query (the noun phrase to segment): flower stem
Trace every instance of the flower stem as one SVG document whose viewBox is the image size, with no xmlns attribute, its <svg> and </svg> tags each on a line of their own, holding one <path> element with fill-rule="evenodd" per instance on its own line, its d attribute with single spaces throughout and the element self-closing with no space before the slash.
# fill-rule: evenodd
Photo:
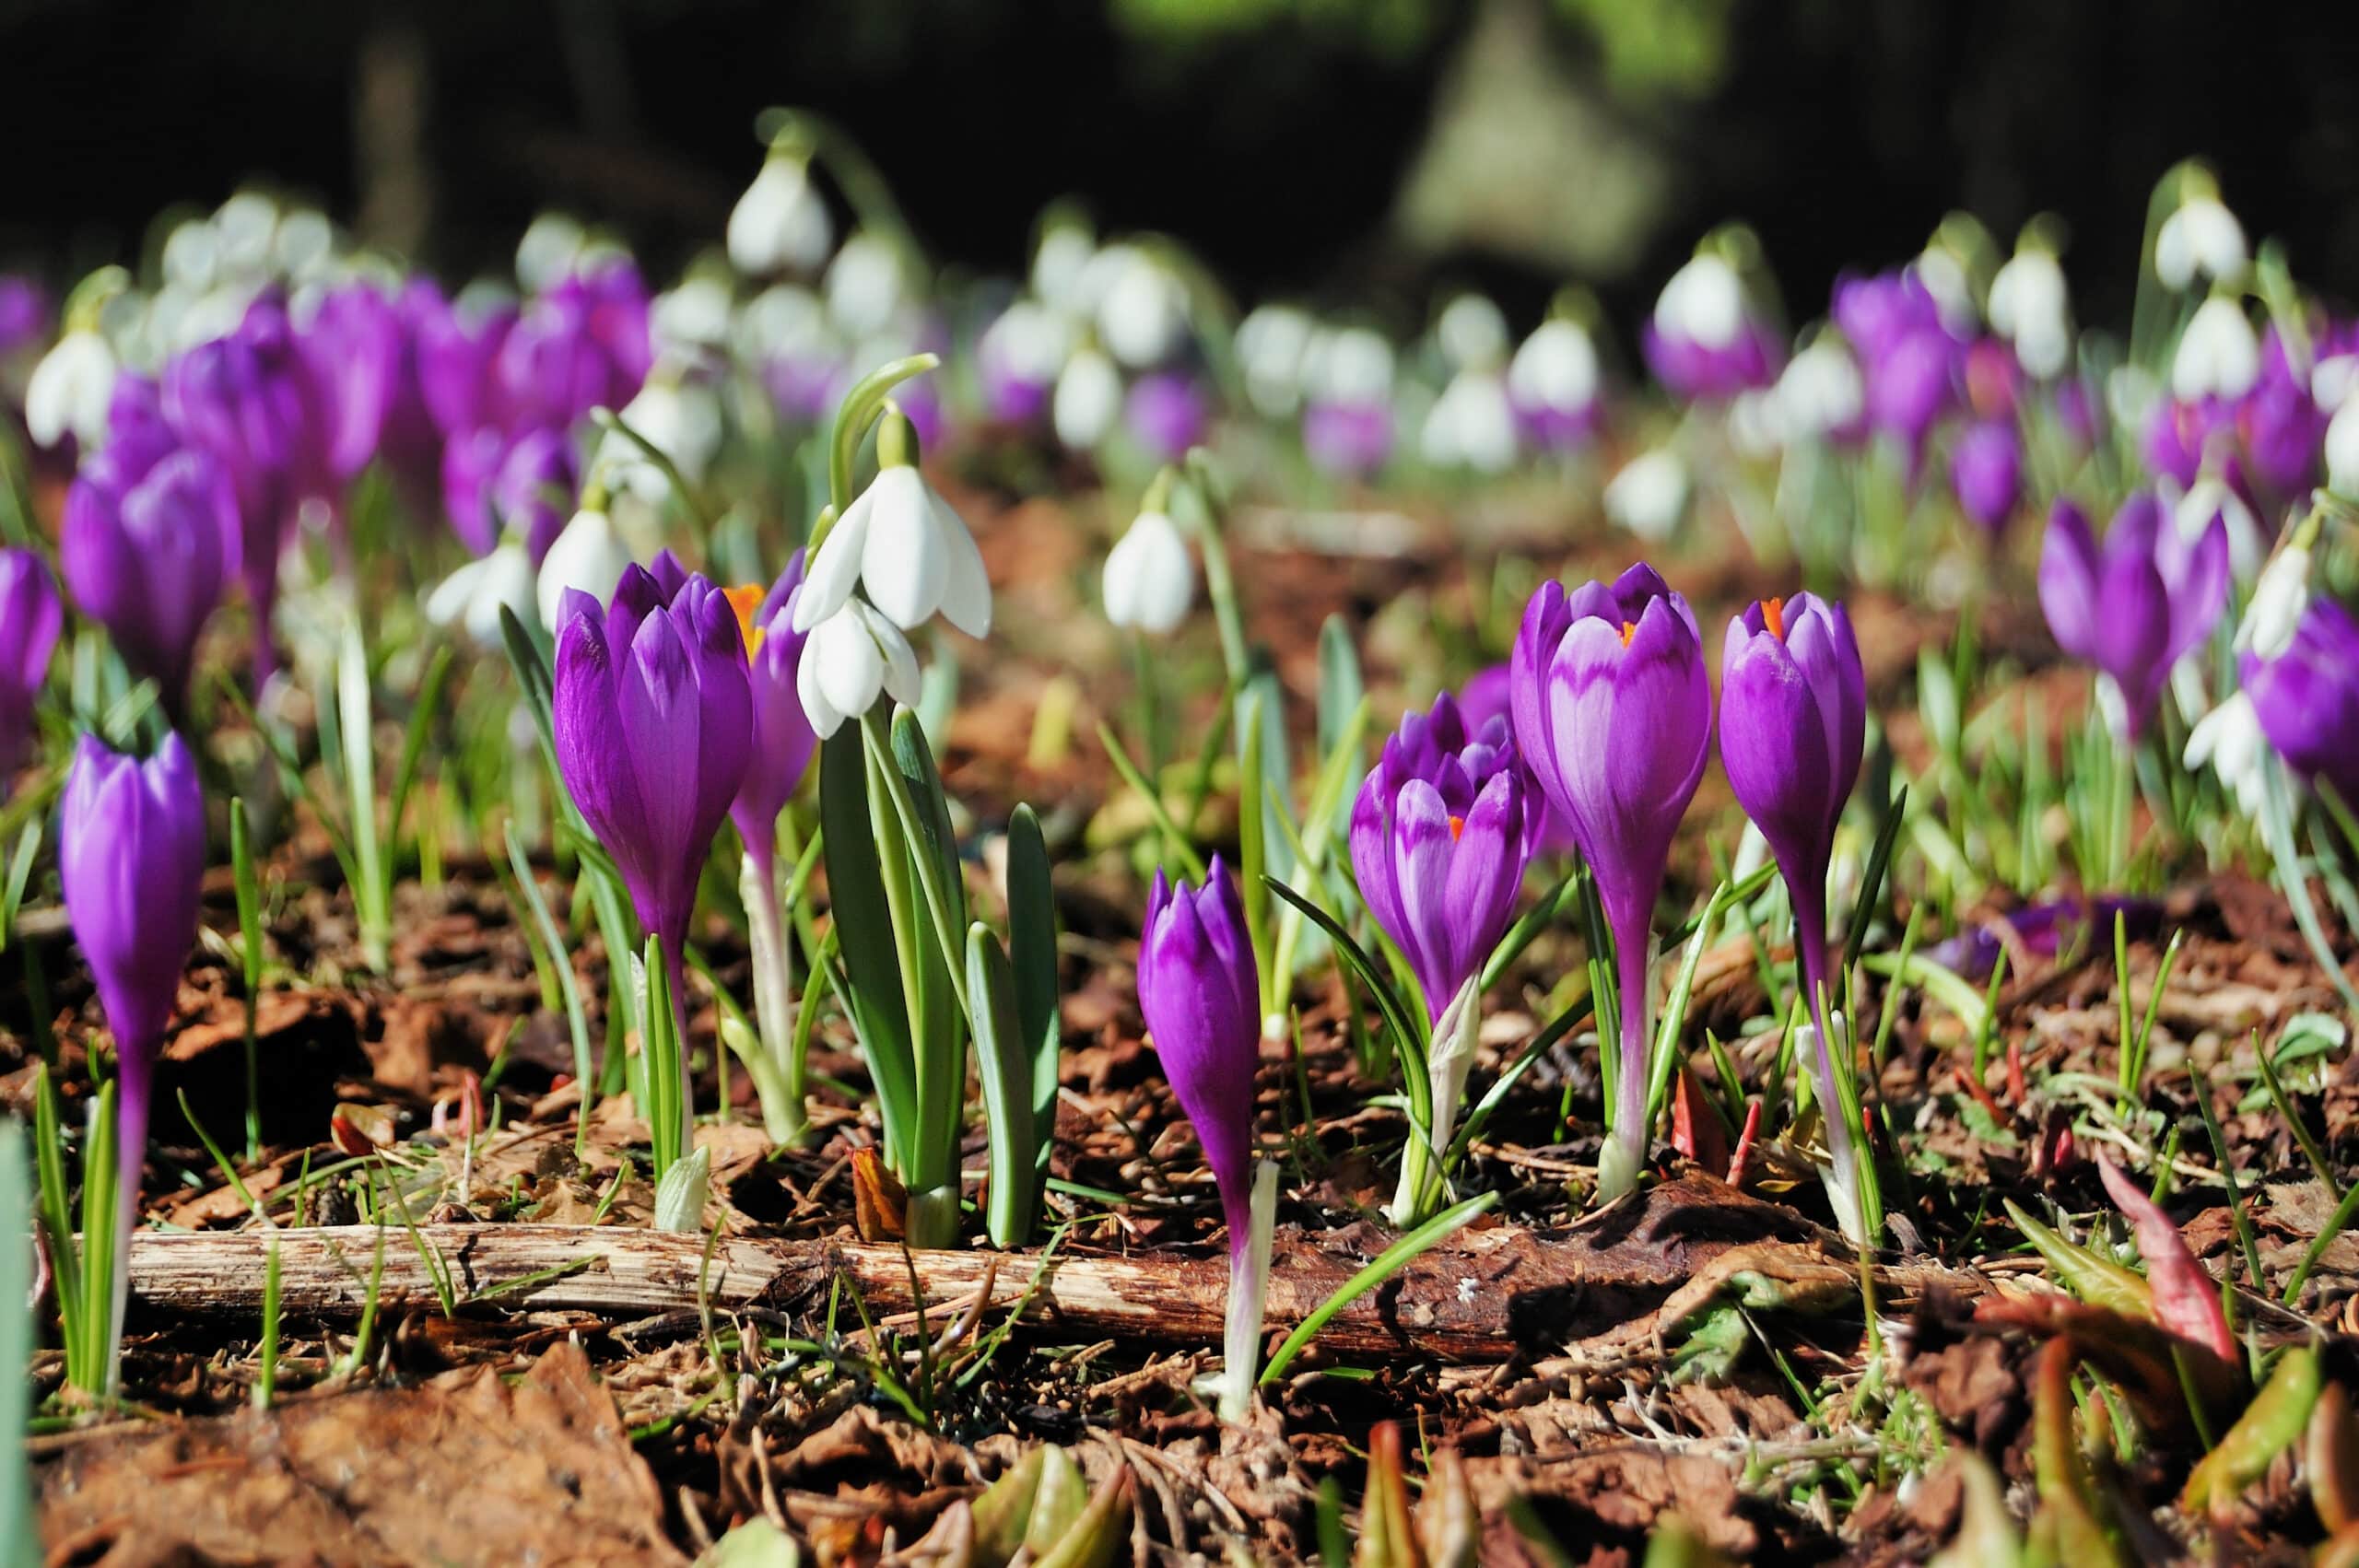
<svg viewBox="0 0 2359 1568">
<path fill-rule="evenodd" d="M 1649 1017 L 1651 1007 L 1650 912 L 1645 904 L 1624 899 L 1603 899 L 1615 949 L 1620 1051 L 1607 1143 L 1600 1159 L 1600 1199 L 1609 1201 L 1634 1188 L 1648 1149 L 1647 1105 Z"/>
<path fill-rule="evenodd" d="M 1278 1166 L 1270 1160 L 1256 1161 L 1247 1233 L 1231 1235 L 1231 1281 L 1226 1317 L 1223 1368 L 1218 1383 L 1218 1413 L 1224 1422 L 1240 1421 L 1248 1412 L 1255 1382 L 1274 1224 Z"/>
<path fill-rule="evenodd" d="M 1797 868 L 1783 867 L 1794 912 L 1797 956 L 1815 1039 L 1812 1068 L 1830 1157 L 1829 1168 L 1822 1174 L 1842 1230 L 1855 1245 L 1867 1246 L 1866 1223 L 1862 1211 L 1859 1154 L 1848 1103 L 1838 1088 L 1834 1052 L 1845 1047 L 1830 1024 L 1827 1004 L 1833 980 L 1828 972 L 1827 915 L 1824 868 L 1796 875 Z"/>
<path fill-rule="evenodd" d="M 763 1107 L 767 1129 L 775 1143 L 796 1142 L 807 1127 L 804 1059 L 793 1049 L 792 949 L 786 939 L 776 878 L 776 852 L 770 843 L 748 842 L 741 884 L 748 915 L 757 1026 L 762 1049 L 776 1069 L 777 1094 L 766 1096 Z"/>
</svg>

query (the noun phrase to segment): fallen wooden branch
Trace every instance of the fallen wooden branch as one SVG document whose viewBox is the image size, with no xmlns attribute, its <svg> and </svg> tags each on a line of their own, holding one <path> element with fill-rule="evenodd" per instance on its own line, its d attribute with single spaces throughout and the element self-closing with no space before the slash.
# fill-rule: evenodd
<svg viewBox="0 0 2359 1568">
<path fill-rule="evenodd" d="M 1228 1282 L 1225 1260 L 1161 1252 L 1061 1252 L 1043 1270 L 1038 1253 L 916 1252 L 857 1242 L 722 1238 L 707 1254 L 703 1237 L 622 1228 L 447 1223 L 417 1228 L 462 1307 L 643 1316 L 684 1309 L 823 1312 L 835 1281 L 858 1291 L 872 1315 L 952 1310 L 976 1298 L 992 1269 L 990 1308 L 1010 1309 L 1032 1291 L 1026 1321 L 1041 1332 L 1185 1345 L 1215 1345 L 1221 1336 Z M 1690 1176 L 1563 1232 L 1538 1233 L 1510 1224 L 1459 1234 L 1344 1309 L 1322 1330 L 1320 1344 L 1340 1353 L 1424 1354 L 1443 1360 L 1497 1360 L 1520 1351 L 1543 1352 L 1641 1319 L 1731 1249 L 1777 1243 L 1816 1257 L 1820 1243 L 1797 1214 Z M 268 1236 L 245 1231 L 137 1234 L 131 1247 L 131 1289 L 136 1305 L 174 1316 L 259 1313 Z M 346 1226 L 278 1231 L 282 1309 L 296 1316 L 352 1317 L 362 1309 L 380 1238 L 374 1226 Z M 1280 1232 L 1267 1298 L 1267 1327 L 1285 1331 L 1317 1309 L 1390 1238 L 1371 1226 L 1312 1235 Z M 383 1307 L 439 1307 L 435 1281 L 408 1230 L 384 1233 Z M 1885 1285 L 1907 1295 L 1911 1270 L 1884 1270 Z"/>
</svg>

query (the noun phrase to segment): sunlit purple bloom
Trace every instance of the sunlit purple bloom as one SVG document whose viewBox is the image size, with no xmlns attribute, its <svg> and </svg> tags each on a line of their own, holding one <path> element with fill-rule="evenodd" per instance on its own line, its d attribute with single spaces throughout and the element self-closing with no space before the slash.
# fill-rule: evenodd
<svg viewBox="0 0 2359 1568">
<path fill-rule="evenodd" d="M 798 675 L 808 636 L 792 630 L 792 601 L 804 579 L 804 552 L 798 550 L 759 603 L 746 605 L 740 627 L 747 645 L 752 731 L 748 766 L 732 807 L 732 814 L 749 853 L 767 865 L 780 814 L 801 781 L 819 742 L 798 696 Z M 742 603 L 758 590 L 740 590 L 732 595 L 733 603 Z"/>
<path fill-rule="evenodd" d="M 1495 716 L 1506 718 L 1513 738 L 1512 693 L 1512 664 L 1504 662 L 1484 668 L 1469 678 L 1457 698 L 1461 718 L 1470 733 L 1480 732 Z M 1566 854 L 1579 848 L 1568 819 L 1553 806 L 1536 784 L 1527 794 L 1527 813 L 1538 819 L 1534 853 Z"/>
<path fill-rule="evenodd" d="M 1156 371 L 1141 376 L 1131 387 L 1125 408 L 1126 424 L 1133 438 L 1158 462 L 1176 462 L 1204 438 L 1210 414 L 1203 392 L 1191 379 L 1179 372 Z"/>
<path fill-rule="evenodd" d="M 499 347 L 493 373 L 511 421 L 564 428 L 596 406 L 622 409 L 640 390 L 651 361 L 648 295 L 634 265 L 617 260 L 584 273 L 574 273 L 528 302 Z"/>
<path fill-rule="evenodd" d="M 1201 889 L 1171 883 L 1159 870 L 1150 893 L 1138 960 L 1139 1001 L 1149 1036 L 1171 1089 L 1195 1132 L 1216 1183 L 1227 1224 L 1233 1267 L 1250 1242 L 1251 1133 L 1261 1033 L 1258 970 L 1235 881 L 1217 855 Z"/>
<path fill-rule="evenodd" d="M 2004 529 L 2021 497 L 2024 457 L 2021 439 L 2012 418 L 1987 420 L 1970 427 L 1959 437 L 1951 455 L 1951 474 L 1954 490 L 1963 512 L 1988 532 L 1996 534 Z"/>
<path fill-rule="evenodd" d="M 310 322 L 300 329 L 298 341 L 320 388 L 325 416 L 326 465 L 336 478 L 349 481 L 376 456 L 401 379 L 405 356 L 403 326 L 393 306 L 372 285 L 358 282 L 333 288 L 320 300 Z"/>
<path fill-rule="evenodd" d="M 422 297 L 404 303 L 411 321 L 421 400 L 444 438 L 454 440 L 484 427 L 506 427 L 511 413 L 494 371 L 502 347 L 518 320 L 518 307 L 511 300 L 484 307 L 464 299 L 446 302 Z"/>
<path fill-rule="evenodd" d="M 1336 401 L 1315 401 L 1305 407 L 1302 432 L 1306 453 L 1321 471 L 1339 477 L 1366 479 L 1380 469 L 1390 455 L 1394 437 L 1394 421 L 1390 406 L 1382 403 L 1347 403 Z"/>
<path fill-rule="evenodd" d="M 164 415 L 160 389 L 155 380 L 134 371 L 124 371 L 117 377 L 110 400 L 106 442 L 98 453 L 85 454 L 82 469 L 87 474 L 102 465 L 107 481 L 120 486 L 135 482 L 163 457 L 179 449 L 182 443 Z"/>
<path fill-rule="evenodd" d="M 1541 817 L 1536 792 L 1530 791 L 1504 714 L 1470 731 L 1454 699 L 1444 692 L 1428 714 L 1411 711 L 1384 744 L 1379 764 L 1363 783 L 1351 820 L 1348 843 L 1358 888 L 1375 919 L 1403 954 L 1424 992 L 1430 1019 L 1438 1022 L 1465 983 L 1478 972 L 1510 920 Z"/>
<path fill-rule="evenodd" d="M 666 603 L 652 575 L 636 566 L 627 570 L 608 607 L 576 590 L 566 594 L 554 674 L 554 736 L 560 771 L 578 808 L 622 873 L 643 928 L 662 939 L 667 960 L 677 962 L 711 840 L 743 782 L 751 754 L 753 719 L 745 659 L 734 611 L 722 592 L 700 576 L 690 577 Z"/>
<path fill-rule="evenodd" d="M 2294 374 L 2283 340 L 2273 324 L 2263 335 L 2260 376 L 2237 410 L 2236 426 L 2252 476 L 2268 494 L 2286 499 L 2302 495 L 2317 481 L 2324 437 L 2331 411 L 2320 408 L 2306 376 Z"/>
<path fill-rule="evenodd" d="M 522 533 L 532 559 L 537 563 L 567 522 L 577 482 L 574 448 L 563 432 L 535 426 L 512 436 L 491 427 L 453 438 L 443 449 L 442 474 L 444 505 L 454 532 L 475 555 L 485 555 L 497 545 L 503 530 Z"/>
<path fill-rule="evenodd" d="M 2039 595 L 2045 616 L 2060 646 L 2108 675 L 2122 705 L 2116 728 L 2133 743 L 2142 732 L 2173 665 L 2209 633 L 2224 606 L 2228 586 L 2228 540 L 2225 526 L 2214 518 L 2191 543 L 2169 521 L 2154 493 L 2141 491 L 2120 509 L 2100 547 L 2085 514 L 2071 500 L 2059 498 L 2051 516 L 2039 569 Z"/>
<path fill-rule="evenodd" d="M 2241 680 L 2264 735 L 2293 773 L 2306 779 L 2325 779 L 2346 805 L 2359 810 L 2359 622 L 2338 603 L 2321 596 L 2313 599 L 2298 626 L 2292 645 L 2280 656 L 2264 660 L 2248 651 L 2241 661 Z"/>
<path fill-rule="evenodd" d="M 20 349 L 41 344 L 48 338 L 54 317 L 46 292 L 33 279 L 17 275 L 0 275 L 0 356 L 10 355 Z"/>
<path fill-rule="evenodd" d="M 83 613 L 104 626 L 125 663 L 135 673 L 156 680 L 165 709 L 178 721 L 182 716 L 196 644 L 224 587 L 226 543 L 237 534 L 237 500 L 228 474 L 217 459 L 199 450 L 182 449 L 159 459 L 126 484 L 118 476 L 112 445 L 85 465 L 69 491 L 65 509 L 60 560 L 67 587 Z"/>
<path fill-rule="evenodd" d="M 1707 251 L 1693 257 L 1668 281 L 1641 333 L 1641 346 L 1649 366 L 1665 388 L 1684 400 L 1725 400 L 1743 391 L 1772 385 L 1782 364 L 1782 344 L 1747 296 L 1741 275 L 1725 257 Z"/>
<path fill-rule="evenodd" d="M 1711 733 L 1711 694 L 1693 612 L 1651 568 L 1641 562 L 1609 586 L 1592 580 L 1569 592 L 1554 580 L 1543 585 L 1527 606 L 1512 658 L 1512 722 L 1520 754 L 1555 810 L 1567 819 L 1593 876 L 1615 947 L 1622 1000 L 1622 1068 L 1614 1132 L 1632 1176 L 1643 1153 L 1650 930 L 1673 836 L 1702 775 Z"/>
<path fill-rule="evenodd" d="M 48 569 L 36 552 L 19 548 L 0 549 L 0 798 L 23 763 L 31 739 L 34 700 L 44 682 L 52 654 L 63 628 L 63 606 Z"/>
</svg>

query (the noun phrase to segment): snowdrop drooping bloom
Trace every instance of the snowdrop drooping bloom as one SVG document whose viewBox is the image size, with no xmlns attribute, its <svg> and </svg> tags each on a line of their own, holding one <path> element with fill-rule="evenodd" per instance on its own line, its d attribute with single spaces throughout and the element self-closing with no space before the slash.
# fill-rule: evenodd
<svg viewBox="0 0 2359 1568">
<path fill-rule="evenodd" d="M 1624 466 L 1607 485 L 1602 499 L 1608 518 L 1644 539 L 1655 542 L 1668 537 L 1676 527 L 1686 506 L 1689 484 L 1686 468 L 1676 453 L 1669 448 L 1658 448 L 1640 455 Z"/>
<path fill-rule="evenodd" d="M 1505 322 L 1496 305 L 1479 295 L 1459 295 L 1444 309 L 1436 325 L 1436 338 L 1455 372 L 1428 414 L 1419 441 L 1424 458 L 1438 466 L 1464 466 L 1488 474 L 1502 472 L 1514 462 L 1517 447 L 1516 418 L 1502 369 L 1508 341 Z"/>
<path fill-rule="evenodd" d="M 905 706 L 918 701 L 920 674 L 915 654 L 903 632 L 869 603 L 856 598 L 844 600 L 840 607 L 811 631 L 797 669 L 797 694 L 814 731 L 822 740 L 833 735 L 847 719 L 859 719 L 884 695 Z"/>
<path fill-rule="evenodd" d="M 2259 816 L 2266 791 L 2266 776 L 2261 765 L 2266 754 L 2266 743 L 2252 699 L 2246 692 L 2236 691 L 2203 717 L 2191 728 L 2184 751 L 2184 766 L 2194 771 L 2209 764 L 2248 816 Z"/>
<path fill-rule="evenodd" d="M 1136 370 L 1153 368 L 1170 358 L 1180 348 L 1188 325 L 1186 288 L 1167 266 L 1136 247 L 1115 246 L 1099 252 L 1091 268 L 1104 270 L 1102 292 L 1097 293 L 1095 310 L 1101 340 L 1118 361 Z"/>
<path fill-rule="evenodd" d="M 2039 244 L 2023 244 L 1999 270 L 1990 286 L 1988 307 L 1992 326 L 2013 344 L 2024 369 L 2036 378 L 2046 380 L 2060 373 L 2070 362 L 2073 344 L 2068 289 L 2062 270 L 2054 253 Z"/>
<path fill-rule="evenodd" d="M 632 564 L 632 554 L 606 510 L 606 491 L 595 481 L 584 492 L 580 508 L 549 547 L 541 563 L 534 591 L 543 626 L 556 633 L 566 591 L 578 590 L 603 603 L 610 599 L 625 570 Z"/>
<path fill-rule="evenodd" d="M 1546 449 L 1562 451 L 1582 444 L 1593 429 L 1597 416 L 1600 373 L 1597 353 L 1590 333 L 1577 322 L 1558 316 L 1542 323 L 1518 349 L 1510 362 L 1508 380 L 1510 400 L 1530 438 Z"/>
<path fill-rule="evenodd" d="M 822 284 L 829 316 L 848 338 L 858 339 L 874 335 L 891 325 L 900 313 L 907 296 L 901 254 L 890 242 L 879 237 L 863 232 L 851 235 L 829 264 Z"/>
<path fill-rule="evenodd" d="M 524 540 L 511 530 L 491 552 L 457 568 L 428 594 L 422 608 L 429 623 L 441 627 L 458 626 L 479 648 L 499 649 L 504 644 L 500 611 L 506 607 L 522 622 L 538 611 L 535 600 L 535 574 Z"/>
<path fill-rule="evenodd" d="M 113 350 L 94 325 L 70 328 L 34 369 L 25 392 L 26 427 L 36 446 L 53 448 L 70 434 L 84 447 L 95 447 L 105 436 L 109 407 L 118 367 Z"/>
<path fill-rule="evenodd" d="M 2330 488 L 2347 497 L 2359 497 L 2359 391 L 2347 395 L 2329 425 L 2325 438 L 2325 457 Z"/>
<path fill-rule="evenodd" d="M 2243 273 L 2249 258 L 2246 237 L 2240 223 L 2216 195 L 2206 193 L 2188 198 L 2162 225 L 2156 236 L 2154 263 L 2157 275 L 2169 288 L 2183 289 L 2200 278 L 2232 282 Z"/>
<path fill-rule="evenodd" d="M 1052 424 L 1061 444 L 1076 451 L 1095 448 L 1110 431 L 1122 408 L 1123 392 L 1120 371 L 1107 356 L 1093 345 L 1084 345 L 1068 359 L 1057 380 L 1051 404 Z"/>
<path fill-rule="evenodd" d="M 2260 343 L 2241 306 L 2234 298 L 2214 295 L 2199 307 L 2182 334 L 2173 358 L 2170 381 L 2173 396 L 2186 402 L 2210 395 L 2231 401 L 2243 397 L 2259 380 L 2261 368 Z"/>
<path fill-rule="evenodd" d="M 650 380 L 621 411 L 621 421 L 667 457 L 690 486 L 700 483 L 723 438 L 722 417 L 718 400 L 711 388 L 668 376 Z M 616 485 L 650 506 L 662 505 L 671 489 L 671 479 L 637 443 L 615 430 L 601 440 L 596 461 Z"/>
<path fill-rule="evenodd" d="M 2278 659 L 2291 647 L 2310 604 L 2312 556 L 2307 527 L 2303 528 L 2262 568 L 2235 639 L 2236 648 L 2261 660 Z"/>
<path fill-rule="evenodd" d="M 1186 545 L 1174 522 L 1165 511 L 1153 506 L 1142 511 L 1108 556 L 1102 580 L 1106 614 L 1110 624 L 1160 636 L 1175 631 L 1186 619 L 1194 593 L 1194 568 Z"/>
<path fill-rule="evenodd" d="M 816 270 L 826 260 L 834 241 L 833 223 L 825 202 L 811 181 L 807 158 L 789 146 L 773 147 L 757 175 L 733 208 L 726 228 L 726 248 L 732 263 L 739 272 L 757 277 L 785 271 L 806 273 Z"/>
<path fill-rule="evenodd" d="M 1857 359 L 1837 333 L 1822 333 L 1796 355 L 1778 379 L 1775 391 L 1780 429 L 1789 438 L 1851 439 L 1862 433 L 1865 410 L 1865 381 Z"/>
<path fill-rule="evenodd" d="M 1299 408 L 1305 392 L 1304 381 L 1317 325 L 1307 312 L 1290 306 L 1264 304 L 1252 310 L 1238 326 L 1233 345 L 1244 376 L 1248 396 L 1257 411 L 1273 420 L 1289 417 Z"/>
<path fill-rule="evenodd" d="M 977 348 L 977 370 L 991 417 L 1011 424 L 1031 424 L 1046 412 L 1060 372 L 1069 356 L 1071 329 L 1064 316 L 1035 300 L 1019 298 L 1009 305 L 982 333 Z"/>
<path fill-rule="evenodd" d="M 1746 388 L 1771 384 L 1777 373 L 1778 345 L 1748 300 L 1743 278 L 1732 263 L 1716 250 L 1696 252 L 1666 284 L 1642 333 L 1642 348 L 1652 370 L 1666 388 L 1682 398 L 1725 399 Z"/>
<path fill-rule="evenodd" d="M 581 224 L 567 214 L 546 211 L 535 216 L 520 240 L 515 263 L 517 280 L 527 292 L 537 293 L 554 287 L 575 270 L 589 237 Z"/>
<path fill-rule="evenodd" d="M 793 630 L 810 634 L 851 602 L 857 585 L 886 620 L 904 629 L 915 629 L 939 610 L 951 624 L 973 638 L 988 636 L 992 616 L 991 589 L 980 553 L 963 521 L 933 492 L 916 467 L 917 438 L 905 415 L 889 403 L 877 434 L 879 473 L 826 536 L 795 605 Z"/>
</svg>

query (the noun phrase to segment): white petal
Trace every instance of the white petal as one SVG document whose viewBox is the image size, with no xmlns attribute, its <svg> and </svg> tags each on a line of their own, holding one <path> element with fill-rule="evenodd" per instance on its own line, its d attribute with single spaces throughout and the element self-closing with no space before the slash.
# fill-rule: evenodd
<svg viewBox="0 0 2359 1568">
<path fill-rule="evenodd" d="M 863 714 L 874 703 L 884 674 L 883 660 L 863 614 L 864 607 L 854 602 L 821 626 L 806 646 L 804 659 L 816 669 L 816 686 L 826 708 L 842 719 Z M 806 712 L 816 727 L 823 720 L 805 698 Z"/>
<path fill-rule="evenodd" d="M 805 654 L 798 661 L 797 676 L 798 699 L 816 732 L 823 738 L 830 736 L 839 728 L 846 715 L 833 705 L 819 679 L 820 666 L 816 643 L 806 646 Z"/>
<path fill-rule="evenodd" d="M 1120 372 L 1103 354 L 1086 348 L 1076 353 L 1067 363 L 1055 386 L 1052 400 L 1052 422 L 1059 439 L 1066 447 L 1078 450 L 1095 447 L 1109 431 L 1120 410 L 1122 393 Z"/>
<path fill-rule="evenodd" d="M 1168 634 L 1185 620 L 1193 597 L 1193 567 L 1183 540 L 1168 516 L 1158 512 L 1143 513 L 1109 555 L 1104 574 L 1104 594 L 1108 619 L 1113 624 L 1159 635 Z"/>
<path fill-rule="evenodd" d="M 836 614 L 850 599 L 860 579 L 864 547 L 874 506 L 874 486 L 853 501 L 828 533 L 796 599 L 793 630 L 807 634 Z"/>
<path fill-rule="evenodd" d="M 489 556 L 468 562 L 454 570 L 429 592 L 423 605 L 423 611 L 430 624 L 446 627 L 457 622 L 464 615 L 480 582 L 491 569 Z"/>
<path fill-rule="evenodd" d="M 2347 497 L 2359 497 L 2359 392 L 2353 392 L 2342 404 L 2329 425 L 2325 439 L 2325 454 L 2330 488 Z"/>
<path fill-rule="evenodd" d="M 546 554 L 537 579 L 536 601 L 544 626 L 556 632 L 565 591 L 577 588 L 604 603 L 610 599 L 625 569 L 631 564 L 631 556 L 606 511 L 585 509 L 576 514 Z"/>
<path fill-rule="evenodd" d="M 880 473 L 867 493 L 874 497 L 863 552 L 862 582 L 872 603 L 900 626 L 912 628 L 926 622 L 941 603 L 947 570 L 932 512 L 930 494 L 916 468 L 897 465 Z"/>
<path fill-rule="evenodd" d="M 957 629 L 980 639 L 989 636 L 992 615 L 992 590 L 980 549 L 962 520 L 940 497 L 928 490 L 937 545 L 945 574 L 939 607 L 943 614 Z"/>
<path fill-rule="evenodd" d="M 869 605 L 855 602 L 853 608 L 861 617 L 874 649 L 883 657 L 882 686 L 885 694 L 900 705 L 914 706 L 920 697 L 921 676 L 914 650 L 900 629 Z"/>
</svg>

